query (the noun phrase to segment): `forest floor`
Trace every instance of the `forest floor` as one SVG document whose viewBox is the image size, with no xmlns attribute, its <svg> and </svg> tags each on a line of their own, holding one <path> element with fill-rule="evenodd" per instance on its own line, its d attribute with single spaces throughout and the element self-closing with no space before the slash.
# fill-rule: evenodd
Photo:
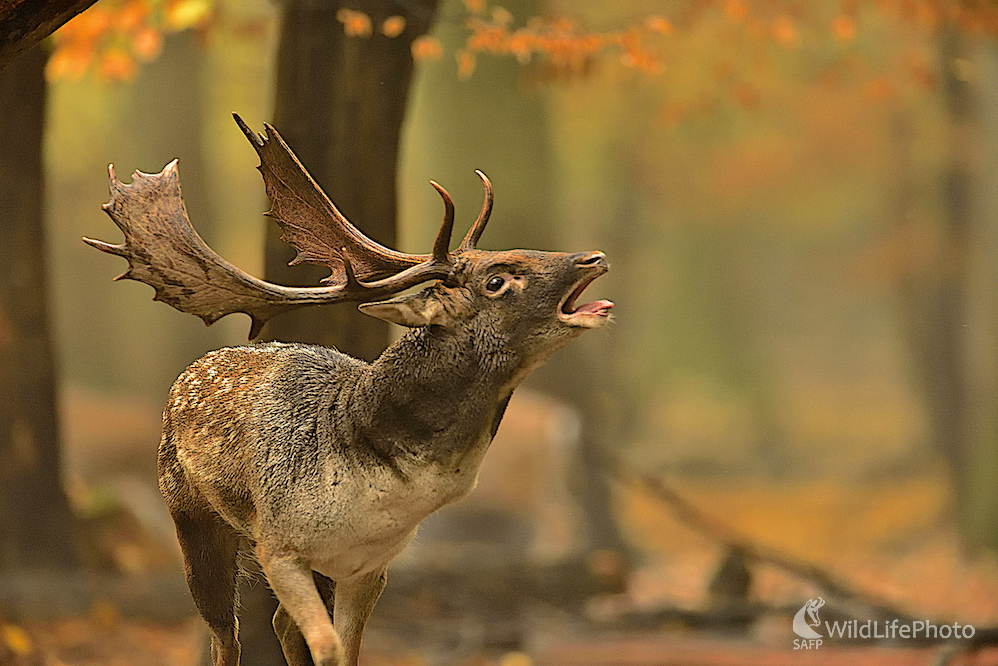
<svg viewBox="0 0 998 666">
<path fill-rule="evenodd" d="M 706 636 L 686 637 L 663 630 L 645 631 L 628 634 L 555 643 L 536 654 L 514 652 L 498 655 L 472 655 L 458 662 L 464 666 L 833 666 L 841 664 L 856 666 L 991 666 L 998 664 L 998 647 L 967 653 L 954 653 L 947 662 L 940 659 L 945 653 L 938 647 L 900 648 L 845 646 L 824 646 L 806 652 L 780 647 Z M 2 631 L 7 651 L 0 650 L 0 665 L 9 666 L 198 666 L 206 634 L 197 619 L 166 625 L 122 618 L 108 624 L 107 618 L 81 617 L 51 622 L 30 623 L 25 627 L 6 625 Z M 363 666 L 427 666 L 441 662 L 413 651 L 392 652 L 366 647 L 362 659 Z"/>
<path fill-rule="evenodd" d="M 938 477 L 922 476 L 850 485 L 839 482 L 801 484 L 674 482 L 672 488 L 748 541 L 800 561 L 816 565 L 863 595 L 884 599 L 913 617 L 985 627 L 998 625 L 998 563 L 993 556 L 964 553 L 945 519 L 946 487 Z M 666 665 L 901 664 L 998 665 L 998 649 L 992 648 L 942 659 L 940 646 L 865 646 L 859 641 L 841 644 L 828 639 L 818 649 L 794 650 L 789 614 L 764 617 L 738 638 L 692 630 L 672 620 L 628 629 L 614 618 L 666 608 L 703 609 L 709 605 L 708 584 L 725 549 L 710 537 L 678 521 L 670 509 L 646 488 L 637 484 L 622 491 L 619 508 L 629 537 L 649 558 L 630 576 L 627 593 L 590 600 L 579 618 L 562 622 L 549 612 L 541 622 L 530 622 L 524 647 L 508 652 L 467 650 L 462 657 L 437 658 L 418 645 L 400 645 L 380 640 L 387 627 L 376 628 L 366 646 L 365 666 L 420 666 L 445 662 L 471 666 Z M 0 622 L 0 663 L 4 666 L 197 666 L 207 636 L 199 619 L 157 623 L 128 616 L 107 599 L 96 599 L 86 613 L 55 619 Z M 810 582 L 769 563 L 754 565 L 751 600 L 788 608 L 823 593 Z M 141 543 L 117 544 L 126 553 L 149 546 Z"/>
</svg>

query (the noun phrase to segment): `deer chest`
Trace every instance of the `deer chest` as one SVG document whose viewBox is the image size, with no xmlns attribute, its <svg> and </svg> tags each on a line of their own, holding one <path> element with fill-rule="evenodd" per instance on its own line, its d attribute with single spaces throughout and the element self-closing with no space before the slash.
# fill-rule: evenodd
<svg viewBox="0 0 998 666">
<path fill-rule="evenodd" d="M 432 465 L 405 470 L 401 473 L 386 468 L 349 478 L 331 489 L 321 499 L 313 492 L 304 493 L 297 504 L 310 528 L 288 536 L 297 543 L 295 549 L 306 555 L 314 569 L 336 580 L 341 580 L 382 567 L 403 550 L 412 539 L 420 522 L 439 508 L 462 498 L 472 491 L 477 482 L 478 464 L 482 456 L 477 456 L 462 467 Z"/>
</svg>

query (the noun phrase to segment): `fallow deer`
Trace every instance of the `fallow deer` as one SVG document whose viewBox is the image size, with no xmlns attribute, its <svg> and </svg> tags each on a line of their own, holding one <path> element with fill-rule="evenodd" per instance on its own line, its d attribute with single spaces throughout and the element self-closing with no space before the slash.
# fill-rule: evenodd
<svg viewBox="0 0 998 666">
<path fill-rule="evenodd" d="M 272 621 L 290 665 L 356 665 L 364 626 L 386 582 L 386 565 L 411 541 L 422 518 L 469 493 L 514 388 L 538 365 L 580 332 L 605 325 L 613 304 L 605 299 L 577 306 L 581 291 L 609 268 L 602 252 L 483 251 L 475 248 L 493 208 L 491 184 L 479 171 L 486 192 L 482 210 L 455 252 L 449 249 L 455 206 L 445 190 L 431 181 L 443 199 L 446 214 L 430 255 L 405 254 L 382 246 L 362 234 L 334 206 L 271 125 L 259 135 L 234 116 L 258 154 L 273 217 L 298 254 L 292 263 L 311 261 L 333 271 L 318 288 L 292 288 L 252 278 L 214 253 L 191 227 L 181 196 L 176 160 L 158 174 L 134 173 L 131 185 L 121 183 L 110 166 L 111 200 L 103 207 L 126 237 L 120 245 L 84 238 L 92 247 L 127 259 L 130 267 L 119 277 L 143 281 L 156 289 L 155 298 L 210 323 L 234 311 L 250 314 L 252 340 L 271 316 L 302 306 L 358 300 L 363 312 L 411 329 L 370 364 L 326 347 L 268 342 L 210 351 L 183 372 L 171 389 L 164 414 L 158 462 L 160 488 L 175 523 L 191 593 L 212 634 L 211 651 L 215 666 L 235 666 L 239 661 L 236 606 L 238 559 L 244 549 L 257 559 L 280 605 Z M 433 282 L 417 293 L 383 299 L 424 282 Z"/>
</svg>

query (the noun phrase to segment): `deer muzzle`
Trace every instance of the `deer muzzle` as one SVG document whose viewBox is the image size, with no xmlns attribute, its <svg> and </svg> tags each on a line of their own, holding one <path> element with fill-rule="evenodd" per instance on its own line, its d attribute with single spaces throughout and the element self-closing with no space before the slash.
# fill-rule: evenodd
<svg viewBox="0 0 998 666">
<path fill-rule="evenodd" d="M 580 277 L 572 286 L 570 290 L 560 303 L 558 315 L 560 320 L 568 325 L 589 328 L 596 328 L 605 325 L 609 319 L 610 311 L 614 306 L 613 302 L 606 300 L 598 300 L 578 305 L 576 301 L 589 284 L 609 270 L 609 265 L 603 252 L 597 251 L 572 255 L 570 259 L 574 268 L 581 273 Z"/>
</svg>

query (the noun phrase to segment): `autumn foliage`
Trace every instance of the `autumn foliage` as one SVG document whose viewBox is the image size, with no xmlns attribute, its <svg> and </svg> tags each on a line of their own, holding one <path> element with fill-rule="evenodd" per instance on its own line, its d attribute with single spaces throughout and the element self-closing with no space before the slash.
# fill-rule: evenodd
<svg viewBox="0 0 998 666">
<path fill-rule="evenodd" d="M 829 3 L 804 4 L 787 0 L 700 0 L 682 5 L 671 15 L 652 14 L 636 18 L 632 24 L 605 30 L 589 30 L 576 19 L 566 15 L 515 17 L 500 5 L 491 5 L 485 0 L 464 0 L 464 16 L 457 19 L 467 32 L 465 43 L 453 54 L 460 80 L 472 77 L 481 54 L 515 58 L 520 65 L 535 64 L 560 77 L 587 74 L 598 61 L 611 60 L 649 75 L 665 72 L 669 39 L 714 19 L 739 32 L 750 42 L 790 49 L 830 39 L 841 45 L 849 45 L 860 37 L 865 16 L 874 11 L 921 30 L 934 32 L 953 24 L 973 34 L 998 35 L 998 7 L 993 2 L 945 0 L 842 0 L 837 10 L 828 12 Z M 55 48 L 48 69 L 49 79 L 77 78 L 90 71 L 107 80 L 128 80 L 135 75 L 138 65 L 155 59 L 161 50 L 164 34 L 191 28 L 207 27 L 218 0 L 103 0 L 59 30 L 54 37 Z M 406 18 L 398 14 L 376 25 L 366 13 L 345 7 L 336 14 L 347 36 L 364 39 L 379 35 L 394 39 L 405 30 Z M 412 42 L 412 56 L 417 61 L 440 60 L 446 51 L 437 38 L 425 35 Z"/>
<path fill-rule="evenodd" d="M 78 78 L 91 71 L 105 80 L 126 81 L 134 77 L 139 64 L 152 61 L 159 55 L 162 48 L 164 34 L 175 32 L 204 25 L 211 13 L 213 5 L 212 0 L 103 0 L 69 22 L 53 35 L 54 49 L 47 66 L 46 75 L 51 80 Z"/>
</svg>

